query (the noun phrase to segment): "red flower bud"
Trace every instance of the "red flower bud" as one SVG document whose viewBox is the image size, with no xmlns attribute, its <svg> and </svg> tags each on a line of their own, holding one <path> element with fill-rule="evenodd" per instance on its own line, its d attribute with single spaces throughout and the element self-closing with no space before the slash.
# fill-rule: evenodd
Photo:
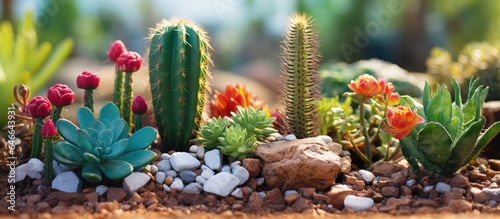
<svg viewBox="0 0 500 219">
<path fill-rule="evenodd" d="M 144 114 L 147 110 L 147 105 L 144 98 L 140 95 L 139 95 L 135 97 L 132 104 L 132 112 L 135 114 Z"/>
<path fill-rule="evenodd" d="M 100 77 L 95 73 L 87 71 L 85 71 L 80 74 L 80 75 L 77 76 L 77 87 L 81 89 L 95 89 L 99 86 L 100 82 Z"/>
<path fill-rule="evenodd" d="M 57 134 L 57 130 L 52 120 L 51 119 L 47 119 L 44 124 L 41 130 L 41 136 L 44 138 L 51 138 L 56 136 Z"/>
<path fill-rule="evenodd" d="M 25 114 L 34 118 L 44 118 L 48 116 L 51 112 L 52 110 L 52 106 L 50 100 L 45 97 L 39 96 L 35 96 L 37 97 L 32 98 L 26 106 L 24 110 L 27 113 Z"/>
<path fill-rule="evenodd" d="M 138 71 L 142 64 L 142 59 L 140 55 L 138 53 L 130 51 L 128 51 L 121 54 L 116 61 L 117 68 L 122 71 L 129 72 L 133 72 Z"/>
<path fill-rule="evenodd" d="M 116 62 L 118 58 L 122 53 L 127 51 L 127 50 L 124 44 L 121 40 L 116 40 L 111 46 L 107 53 L 108 57 L 108 59 L 114 62 Z"/>
<path fill-rule="evenodd" d="M 70 105 L 74 102 L 75 98 L 75 95 L 73 91 L 66 85 L 61 84 L 57 84 L 48 89 L 47 97 L 53 105 L 58 106 L 66 106 Z"/>
</svg>

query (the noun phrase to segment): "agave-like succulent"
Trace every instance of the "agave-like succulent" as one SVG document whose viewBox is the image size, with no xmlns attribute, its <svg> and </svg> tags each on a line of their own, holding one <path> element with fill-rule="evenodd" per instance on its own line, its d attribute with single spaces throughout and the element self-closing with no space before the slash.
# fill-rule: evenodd
<svg viewBox="0 0 500 219">
<path fill-rule="evenodd" d="M 120 117 L 120 113 L 116 105 L 112 103 L 108 103 L 101 108 L 98 119 L 96 120 L 91 110 L 86 107 L 81 107 L 77 112 L 77 117 L 80 128 L 68 120 L 64 119 L 58 120 L 56 124 L 60 135 L 65 139 L 54 144 L 54 159 L 60 163 L 73 167 L 82 168 L 82 174 L 85 179 L 90 182 L 100 182 L 102 179 L 101 171 L 107 177 L 111 179 L 120 179 L 127 176 L 136 168 L 143 167 L 153 161 L 156 157 L 155 153 L 146 149 L 154 140 L 156 136 L 156 131 L 151 127 L 145 127 L 137 131 L 129 137 L 129 127 L 125 120 Z"/>
<path fill-rule="evenodd" d="M 408 97 L 402 98 L 403 102 L 415 109 L 417 114 L 425 120 L 415 126 L 407 137 L 400 139 L 403 153 L 413 169 L 419 169 L 418 161 L 428 171 L 441 175 L 448 176 L 453 174 L 460 168 L 472 160 L 477 158 L 482 149 L 500 132 L 500 122 L 495 123 L 482 133 L 482 129 L 486 119 L 481 115 L 483 104 L 486 98 L 489 88 L 479 84 L 478 78 L 470 81 L 469 88 L 469 92 L 465 104 L 462 104 L 460 92 L 460 88 L 457 82 L 453 80 L 455 91 L 455 102 L 452 102 L 450 94 L 445 86 L 438 86 L 435 94 L 431 96 L 430 86 L 426 83 L 423 95 L 423 105 L 418 104 Z M 394 120 L 389 123 L 398 124 L 404 124 Z M 388 115 L 388 121 L 391 120 L 390 115 Z M 387 124 L 389 129 L 392 124 Z M 409 115 L 413 113 L 405 113 Z"/>
<path fill-rule="evenodd" d="M 238 124 L 230 127 L 225 130 L 223 136 L 218 138 L 221 145 L 217 147 L 223 154 L 228 156 L 234 159 L 241 160 L 246 158 L 255 151 L 257 144 L 255 135 L 248 135 L 247 130 L 243 128 Z"/>
<path fill-rule="evenodd" d="M 244 108 L 238 105 L 236 113 L 232 112 L 231 111 L 232 117 L 227 119 L 229 119 L 229 122 L 232 126 L 239 125 L 244 129 L 245 129 L 249 136 L 254 135 L 258 141 L 263 141 L 273 133 L 279 132 L 273 128 L 273 123 L 275 118 L 271 117 L 267 117 L 265 112 L 257 108 L 248 107 Z"/>
<path fill-rule="evenodd" d="M 226 119 L 222 118 L 220 116 L 217 118 L 212 118 L 208 120 L 207 120 L 206 124 L 203 125 L 197 133 L 197 138 L 193 140 L 195 143 L 203 145 L 209 150 L 214 149 L 221 144 L 220 143 L 218 139 L 218 138 L 223 136 L 224 131 L 226 130 L 229 123 Z"/>
</svg>

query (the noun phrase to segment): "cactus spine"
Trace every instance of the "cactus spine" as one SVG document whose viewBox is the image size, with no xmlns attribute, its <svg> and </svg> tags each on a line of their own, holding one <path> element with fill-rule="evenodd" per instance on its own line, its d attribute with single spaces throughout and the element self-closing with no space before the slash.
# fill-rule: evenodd
<svg viewBox="0 0 500 219">
<path fill-rule="evenodd" d="M 288 20 L 287 28 L 282 45 L 281 61 L 282 65 L 281 101 L 284 107 L 285 123 L 287 131 L 294 134 L 299 138 L 304 138 L 318 135 L 318 102 L 320 90 L 317 73 L 318 63 L 321 57 L 318 51 L 319 44 L 317 35 L 313 27 L 311 17 L 304 14 L 294 13 Z"/>
<path fill-rule="evenodd" d="M 173 19 L 160 22 L 151 32 L 150 39 L 151 41 L 149 53 L 149 67 L 150 83 L 157 127 L 161 138 L 166 150 L 188 151 L 189 140 L 193 138 L 193 134 L 197 130 L 200 123 L 202 112 L 209 87 L 207 86 L 208 80 L 211 77 L 208 68 L 212 63 L 209 54 L 210 47 L 209 43 L 209 39 L 205 31 L 194 23 L 178 19 Z"/>
</svg>

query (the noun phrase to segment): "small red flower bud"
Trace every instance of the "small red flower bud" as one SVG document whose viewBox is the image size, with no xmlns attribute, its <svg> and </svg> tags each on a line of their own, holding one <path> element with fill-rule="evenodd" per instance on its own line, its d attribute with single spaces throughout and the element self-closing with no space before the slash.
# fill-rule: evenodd
<svg viewBox="0 0 500 219">
<path fill-rule="evenodd" d="M 135 97 L 132 104 L 132 112 L 135 114 L 144 114 L 147 110 L 147 105 L 144 98 L 140 95 L 139 95 Z"/>
<path fill-rule="evenodd" d="M 58 106 L 66 106 L 70 105 L 74 102 L 75 98 L 75 95 L 73 91 L 66 85 L 61 84 L 57 84 L 48 89 L 47 97 L 53 105 Z"/>
<path fill-rule="evenodd" d="M 95 73 L 87 71 L 85 71 L 80 74 L 80 75 L 77 76 L 77 87 L 81 89 L 95 89 L 99 86 L 100 82 L 100 77 Z"/>
<path fill-rule="evenodd" d="M 56 136 L 57 134 L 57 130 L 52 120 L 51 119 L 47 119 L 44 124 L 41 130 L 41 134 L 43 138 L 52 138 Z"/>
<path fill-rule="evenodd" d="M 48 116 L 51 112 L 52 110 L 52 106 L 50 100 L 45 97 L 39 96 L 35 96 L 37 97 L 32 98 L 26 106 L 24 110 L 27 113 L 25 114 L 34 118 L 44 118 Z"/>
<path fill-rule="evenodd" d="M 111 46 L 107 53 L 108 57 L 108 59 L 114 62 L 116 62 L 118 58 L 122 53 L 127 51 L 127 50 L 124 44 L 121 40 L 116 40 Z"/>
<path fill-rule="evenodd" d="M 138 71 L 142 64 L 142 59 L 140 55 L 138 53 L 130 51 L 128 51 L 123 53 L 118 58 L 116 62 L 117 68 L 122 71 L 129 72 L 133 72 Z"/>
</svg>

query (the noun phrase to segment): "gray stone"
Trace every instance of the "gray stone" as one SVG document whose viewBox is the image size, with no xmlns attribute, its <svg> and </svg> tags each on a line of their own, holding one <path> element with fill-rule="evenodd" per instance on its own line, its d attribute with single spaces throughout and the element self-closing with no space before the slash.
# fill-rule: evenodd
<svg viewBox="0 0 500 219">
<path fill-rule="evenodd" d="M 247 170 L 241 166 L 237 165 L 235 165 L 232 169 L 232 174 L 238 178 L 239 180 L 239 185 L 243 185 L 249 178 L 249 174 L 248 170 Z"/>
<path fill-rule="evenodd" d="M 18 181 L 24 180 L 29 171 L 29 167 L 28 164 L 21 164 L 15 168 L 15 182 L 20 182 Z"/>
<path fill-rule="evenodd" d="M 231 195 L 234 197 L 241 199 L 245 196 L 244 195 L 241 189 L 240 188 L 236 188 L 232 193 L 231 191 Z"/>
<path fill-rule="evenodd" d="M 126 194 L 131 195 L 139 189 L 144 186 L 150 181 L 150 177 L 146 174 L 142 172 L 133 172 L 123 180 L 123 189 L 128 193 Z"/>
<path fill-rule="evenodd" d="M 194 170 L 200 167 L 201 166 L 201 162 L 192 156 L 188 153 L 184 152 L 176 152 L 171 155 L 171 156 L 169 160 L 173 169 L 178 172 L 189 169 Z"/>
<path fill-rule="evenodd" d="M 194 171 L 190 170 L 184 170 L 180 172 L 179 175 L 182 180 L 184 184 L 188 184 L 194 182 L 197 175 Z"/>
<path fill-rule="evenodd" d="M 266 196 L 266 193 L 261 191 L 262 192 L 257 193 L 263 198 L 267 197 Z"/>
<path fill-rule="evenodd" d="M 205 153 L 205 148 L 201 146 L 199 147 L 198 148 L 196 152 L 198 158 L 202 160 L 204 159 Z"/>
<path fill-rule="evenodd" d="M 224 165 L 221 170 L 220 172 L 225 172 L 230 173 L 231 171 L 231 170 L 230 166 L 226 165 Z"/>
<path fill-rule="evenodd" d="M 214 194 L 225 197 L 229 195 L 239 183 L 239 179 L 233 175 L 229 173 L 223 172 L 221 172 L 208 179 L 203 188 L 205 192 L 213 193 Z"/>
<path fill-rule="evenodd" d="M 157 172 L 155 175 L 156 182 L 160 184 L 163 184 L 165 180 L 166 176 L 167 175 L 163 172 Z"/>
<path fill-rule="evenodd" d="M 237 160 L 238 161 L 231 162 L 230 167 L 233 168 L 236 166 L 241 166 L 241 161 Z"/>
<path fill-rule="evenodd" d="M 220 171 L 222 167 L 222 155 L 218 149 L 214 149 L 205 153 L 205 158 L 204 160 L 206 165 L 215 171 Z"/>
<path fill-rule="evenodd" d="M 62 173 L 67 171 L 71 171 L 72 169 L 72 168 L 66 165 L 58 163 L 58 162 L 54 160 L 53 163 L 53 170 L 54 176 L 56 176 Z"/>
<path fill-rule="evenodd" d="M 201 184 L 205 184 L 206 183 L 206 179 L 201 176 L 196 176 L 195 181 L 201 183 Z"/>
<path fill-rule="evenodd" d="M 344 200 L 344 206 L 352 209 L 353 210 L 357 212 L 366 210 L 371 208 L 374 204 L 374 202 L 372 198 L 364 197 L 359 197 L 352 195 L 348 195 Z"/>
<path fill-rule="evenodd" d="M 292 141 L 297 140 L 296 136 L 293 134 L 289 134 L 285 136 L 284 139 L 288 141 Z"/>
<path fill-rule="evenodd" d="M 375 177 L 375 176 L 372 172 L 365 170 L 362 169 L 358 171 L 358 172 L 366 182 L 372 182 Z"/>
<path fill-rule="evenodd" d="M 175 177 L 173 182 L 170 186 L 171 189 L 176 189 L 178 191 L 183 191 L 184 187 L 184 185 L 181 179 L 177 177 Z"/>
<path fill-rule="evenodd" d="M 27 164 L 30 165 L 30 171 L 38 172 L 42 172 L 44 168 L 44 164 L 45 165 L 43 162 L 36 158 L 31 158 L 28 162 Z"/>
<path fill-rule="evenodd" d="M 263 185 L 265 181 L 264 177 L 259 177 L 261 178 L 256 178 L 256 182 L 258 186 L 259 186 Z"/>
<path fill-rule="evenodd" d="M 155 165 L 151 165 L 150 168 L 150 173 L 152 174 L 156 174 L 159 170 L 159 168 Z"/>
<path fill-rule="evenodd" d="M 407 187 L 413 187 L 411 186 L 415 185 L 416 181 L 415 179 L 411 179 L 407 181 L 406 184 Z"/>
<path fill-rule="evenodd" d="M 327 144 L 332 143 L 333 141 L 333 140 L 330 136 L 326 135 L 319 135 L 318 138 L 319 138 L 325 142 Z"/>
<path fill-rule="evenodd" d="M 163 160 L 169 160 L 170 159 L 170 155 L 167 153 L 162 153 L 160 157 L 162 161 Z"/>
<path fill-rule="evenodd" d="M 206 180 L 207 180 L 215 175 L 214 171 L 210 169 L 205 169 L 207 170 L 203 170 L 201 174 L 201 178 L 202 177 Z"/>
<path fill-rule="evenodd" d="M 105 195 L 104 194 L 108 189 L 108 187 L 104 185 L 98 185 L 95 189 L 95 190 L 99 196 Z"/>
<path fill-rule="evenodd" d="M 166 176 L 170 176 L 175 177 L 177 176 L 177 172 L 174 170 L 169 170 L 164 172 Z"/>
<path fill-rule="evenodd" d="M 444 193 L 443 194 L 448 192 L 451 191 L 451 187 L 447 184 L 443 182 L 438 182 L 436 186 L 435 185 L 435 190 L 440 193 Z"/>
<path fill-rule="evenodd" d="M 53 179 L 52 184 L 52 188 L 61 191 L 70 193 L 74 193 L 81 192 L 83 184 L 80 178 L 72 171 L 69 171 L 62 173 Z"/>
<path fill-rule="evenodd" d="M 170 160 L 162 160 L 156 164 L 157 170 L 162 172 L 167 171 L 172 169 L 172 164 L 171 166 Z"/>
<path fill-rule="evenodd" d="M 194 183 L 190 183 L 186 185 L 182 191 L 186 193 L 201 193 L 199 192 L 203 191 L 203 185 L 201 183 L 195 182 Z"/>
<path fill-rule="evenodd" d="M 500 188 L 483 188 L 482 191 L 492 196 L 499 196 L 500 194 Z"/>
<path fill-rule="evenodd" d="M 425 186 L 423 189 L 423 192 L 428 193 L 426 192 L 430 192 L 433 188 L 434 190 L 434 186 L 432 185 L 427 185 L 429 186 Z"/>
</svg>

